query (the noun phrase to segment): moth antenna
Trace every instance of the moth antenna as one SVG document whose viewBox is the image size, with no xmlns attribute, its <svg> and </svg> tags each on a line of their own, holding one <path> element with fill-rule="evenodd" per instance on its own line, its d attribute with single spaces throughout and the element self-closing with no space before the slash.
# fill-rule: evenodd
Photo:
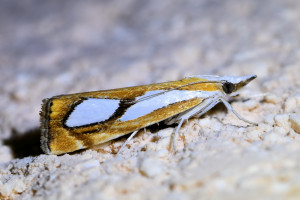
<svg viewBox="0 0 300 200">
<path fill-rule="evenodd" d="M 180 88 L 196 84 L 203 83 L 220 83 L 224 81 L 197 81 L 199 82 L 190 83 L 174 88 L 170 89 L 166 91 L 165 91 L 155 94 L 147 96 L 138 100 L 133 101 L 132 103 L 136 103 L 139 102 L 155 97 L 171 91 L 176 90 Z"/>
</svg>

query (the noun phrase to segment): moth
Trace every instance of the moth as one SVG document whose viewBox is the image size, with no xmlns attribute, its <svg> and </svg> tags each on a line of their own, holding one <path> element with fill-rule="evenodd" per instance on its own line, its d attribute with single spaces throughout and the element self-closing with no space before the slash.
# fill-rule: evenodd
<svg viewBox="0 0 300 200">
<path fill-rule="evenodd" d="M 180 128 L 184 122 L 193 116 L 199 117 L 205 113 L 221 101 L 228 110 L 233 112 L 239 119 L 251 124 L 258 125 L 246 119 L 239 115 L 231 106 L 226 99 L 252 80 L 256 78 L 256 75 L 242 76 L 226 76 L 198 75 L 187 77 L 180 80 L 146 85 L 107 90 L 80 93 L 56 96 L 43 100 L 42 109 L 40 114 L 41 128 L 41 148 L 47 154 L 61 154 L 71 152 L 109 141 L 127 134 L 132 133 L 120 149 L 122 149 L 125 145 L 140 129 L 162 121 L 167 124 L 179 123 L 172 138 L 172 145 L 175 149 L 175 140 Z"/>
</svg>

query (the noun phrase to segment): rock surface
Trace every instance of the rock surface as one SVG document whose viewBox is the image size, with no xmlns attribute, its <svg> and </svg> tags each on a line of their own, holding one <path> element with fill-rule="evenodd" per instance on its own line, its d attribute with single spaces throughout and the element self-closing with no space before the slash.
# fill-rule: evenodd
<svg viewBox="0 0 300 200">
<path fill-rule="evenodd" d="M 0 199 L 173 199 L 300 199 L 300 45 L 300 3 L 296 0 L 247 0 L 243 1 L 235 0 L 185 0 L 146 1 L 134 0 L 89 1 L 69 0 L 38 1 L 34 0 L 14 1 L 5 0 L 0 3 L 0 84 Z M 240 121 L 231 113 L 227 113 L 224 106 L 219 105 L 200 118 L 193 118 L 181 128 L 177 142 L 178 152 L 174 154 L 169 153 L 168 148 L 173 127 L 160 126 L 147 128 L 145 132 L 141 130 L 129 143 L 120 157 L 115 158 L 115 153 L 126 138 L 120 139 L 79 152 L 57 156 L 43 154 L 39 147 L 39 112 L 42 99 L 60 94 L 97 90 L 174 80 L 193 74 L 246 75 L 255 73 L 259 77 L 242 90 L 237 100 L 231 103 L 238 113 L 253 121 L 259 122 L 259 126 L 252 126 Z"/>
</svg>

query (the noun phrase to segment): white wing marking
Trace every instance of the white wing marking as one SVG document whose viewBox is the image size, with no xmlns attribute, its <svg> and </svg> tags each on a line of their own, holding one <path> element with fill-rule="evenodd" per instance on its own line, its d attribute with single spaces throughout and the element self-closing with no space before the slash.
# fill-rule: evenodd
<svg viewBox="0 0 300 200">
<path fill-rule="evenodd" d="M 92 98 L 85 100 L 74 108 L 74 109 L 68 118 L 65 124 L 69 127 L 73 127 L 86 125 L 103 121 L 109 119 L 110 116 L 116 111 L 119 106 L 119 100 L 109 99 L 101 99 Z"/>
<path fill-rule="evenodd" d="M 136 119 L 152 112 L 155 110 L 162 108 L 174 103 L 183 101 L 195 98 L 206 98 L 211 97 L 215 95 L 216 91 L 209 92 L 205 91 L 198 91 L 178 90 L 172 90 L 157 96 L 141 101 L 140 101 L 128 108 L 126 112 L 124 114 L 120 119 L 122 121 L 126 121 Z M 162 92 L 164 92 L 162 90 L 159 90 L 155 91 L 150 91 L 146 93 L 142 96 L 138 97 L 137 100 L 155 94 Z"/>
</svg>

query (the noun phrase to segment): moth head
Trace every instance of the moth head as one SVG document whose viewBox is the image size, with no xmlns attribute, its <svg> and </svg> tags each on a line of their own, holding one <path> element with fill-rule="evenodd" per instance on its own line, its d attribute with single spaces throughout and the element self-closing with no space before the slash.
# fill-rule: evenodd
<svg viewBox="0 0 300 200">
<path fill-rule="evenodd" d="M 235 92 L 246 85 L 251 81 L 257 77 L 256 75 L 240 76 L 219 76 L 209 75 L 206 75 L 202 76 L 192 76 L 195 77 L 205 79 L 209 80 L 207 81 L 217 82 L 221 83 L 223 91 L 227 94 L 231 94 L 231 93 Z"/>
<path fill-rule="evenodd" d="M 251 75 L 247 76 L 226 76 L 222 77 L 221 84 L 222 82 L 222 87 L 223 91 L 227 94 L 230 94 L 238 90 L 246 85 L 251 81 L 257 77 L 256 75 Z"/>
</svg>

